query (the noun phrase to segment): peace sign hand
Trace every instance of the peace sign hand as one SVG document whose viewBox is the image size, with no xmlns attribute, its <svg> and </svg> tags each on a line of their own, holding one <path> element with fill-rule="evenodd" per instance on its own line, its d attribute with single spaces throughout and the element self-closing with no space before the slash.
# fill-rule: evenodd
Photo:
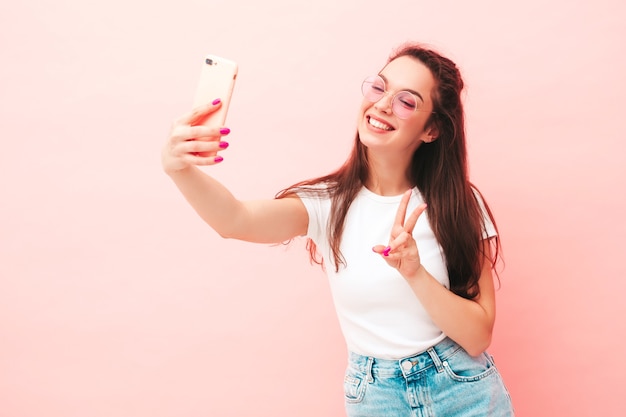
<svg viewBox="0 0 626 417">
<path fill-rule="evenodd" d="M 406 278 L 414 276 L 422 266 L 416 243 L 412 235 L 413 230 L 420 215 L 423 213 L 427 206 L 426 204 L 422 204 L 416 208 L 405 221 L 408 204 L 413 190 L 408 190 L 402 197 L 391 232 L 390 239 L 388 246 L 380 245 L 373 246 L 373 251 L 381 255 L 388 264 L 399 271 L 402 276 Z"/>
</svg>

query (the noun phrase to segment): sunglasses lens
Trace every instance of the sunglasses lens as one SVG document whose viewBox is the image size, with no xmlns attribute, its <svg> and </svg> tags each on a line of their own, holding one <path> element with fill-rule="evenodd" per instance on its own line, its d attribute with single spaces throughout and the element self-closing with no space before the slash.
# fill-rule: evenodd
<svg viewBox="0 0 626 417">
<path fill-rule="evenodd" d="M 412 115 L 415 110 L 416 110 L 417 106 L 416 98 L 409 92 L 404 91 L 397 94 L 394 98 L 392 105 L 392 109 L 394 113 L 398 118 L 405 119 Z"/>
<path fill-rule="evenodd" d="M 371 102 L 375 102 L 381 99 L 385 92 L 385 86 L 383 81 L 380 77 L 374 76 L 366 78 L 362 85 L 362 94 L 367 100 Z"/>
</svg>

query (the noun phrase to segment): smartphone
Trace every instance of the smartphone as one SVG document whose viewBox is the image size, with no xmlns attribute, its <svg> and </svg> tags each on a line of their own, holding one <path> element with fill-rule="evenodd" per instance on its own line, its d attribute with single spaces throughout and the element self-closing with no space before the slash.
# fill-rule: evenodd
<svg viewBox="0 0 626 417">
<path fill-rule="evenodd" d="M 198 106 L 210 103 L 218 98 L 222 101 L 222 105 L 218 111 L 210 115 L 204 120 L 199 121 L 196 125 L 222 126 L 225 122 L 233 91 L 238 71 L 238 66 L 236 62 L 225 58 L 214 55 L 207 55 L 204 59 L 200 77 L 193 104 L 194 108 Z"/>
</svg>

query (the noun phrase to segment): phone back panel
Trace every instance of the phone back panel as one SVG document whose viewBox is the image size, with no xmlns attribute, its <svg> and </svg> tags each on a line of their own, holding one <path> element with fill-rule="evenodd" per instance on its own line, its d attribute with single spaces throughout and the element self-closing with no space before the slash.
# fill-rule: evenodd
<svg viewBox="0 0 626 417">
<path fill-rule="evenodd" d="M 222 105 L 220 109 L 205 120 L 198 124 L 218 126 L 224 125 L 228 109 L 231 99 L 238 71 L 238 66 L 234 61 L 214 55 L 207 55 L 204 59 L 200 77 L 193 104 L 193 108 L 212 102 L 218 98 L 222 101 Z"/>
</svg>

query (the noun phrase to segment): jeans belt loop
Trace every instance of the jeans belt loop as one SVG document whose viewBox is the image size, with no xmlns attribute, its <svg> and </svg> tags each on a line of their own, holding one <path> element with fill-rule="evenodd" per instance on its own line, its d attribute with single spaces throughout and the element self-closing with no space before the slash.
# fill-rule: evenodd
<svg viewBox="0 0 626 417">
<path fill-rule="evenodd" d="M 373 383 L 374 381 L 372 371 L 374 359 L 373 357 L 369 357 L 367 358 L 366 367 L 366 371 L 367 379 L 368 383 Z"/>
<path fill-rule="evenodd" d="M 443 372 L 444 368 L 443 369 L 443 364 L 437 353 L 433 347 L 432 347 L 427 350 L 427 351 L 433 361 L 438 373 L 439 373 Z"/>
</svg>

